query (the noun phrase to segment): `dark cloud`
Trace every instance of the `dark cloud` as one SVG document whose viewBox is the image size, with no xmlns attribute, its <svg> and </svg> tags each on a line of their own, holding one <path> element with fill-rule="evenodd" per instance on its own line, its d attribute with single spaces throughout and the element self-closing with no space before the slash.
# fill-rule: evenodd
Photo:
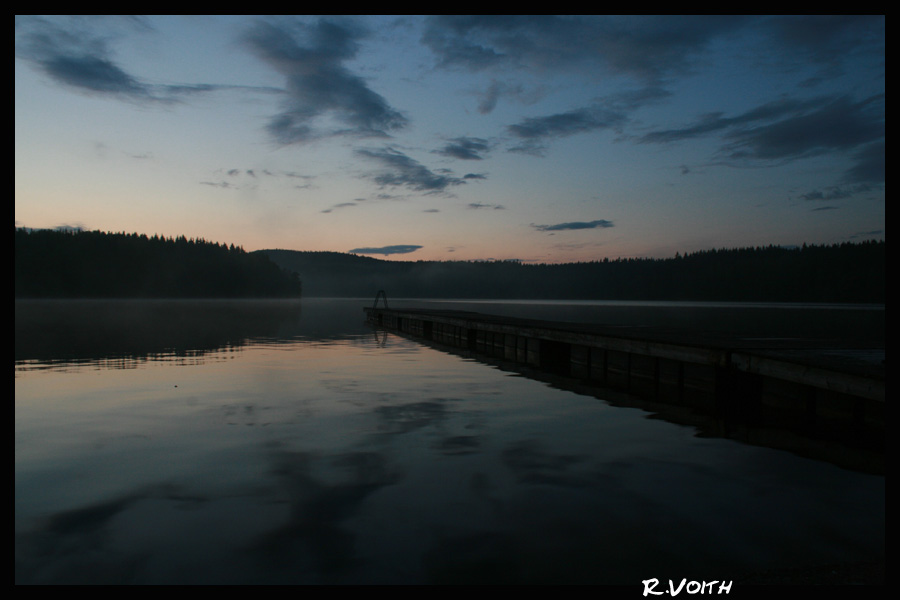
<svg viewBox="0 0 900 600">
<path fill-rule="evenodd" d="M 114 62 L 109 33 L 102 35 L 95 31 L 100 24 L 113 28 L 110 21 L 99 19 L 96 25 L 89 26 L 83 21 L 73 18 L 60 20 L 38 17 L 16 19 L 16 55 L 25 60 L 56 82 L 84 92 L 140 99 L 155 99 L 156 95 L 152 87 L 143 83 L 125 71 Z"/>
<path fill-rule="evenodd" d="M 856 184 L 858 185 L 832 186 L 827 187 L 822 190 L 814 190 L 800 195 L 800 199 L 811 201 L 830 201 L 850 198 L 857 195 L 875 191 L 875 187 L 868 184 Z"/>
<path fill-rule="evenodd" d="M 315 187 L 313 183 L 315 176 L 305 175 L 290 171 L 274 171 L 267 169 L 222 168 L 215 171 L 215 175 L 223 174 L 229 178 L 236 179 L 247 177 L 259 181 L 263 175 L 266 179 L 271 178 L 277 180 L 285 178 L 288 180 L 299 180 L 305 183 L 291 186 L 297 189 L 307 189 Z M 228 187 L 229 184 L 216 184 L 205 182 L 208 185 L 218 185 L 222 187 Z"/>
<path fill-rule="evenodd" d="M 884 57 L 885 15 L 785 15 L 766 18 L 763 25 L 769 41 L 776 47 L 784 50 L 783 56 L 790 56 L 793 62 L 799 58 L 810 63 L 821 65 L 822 71 L 806 83 L 814 83 L 841 73 L 842 64 L 848 57 L 868 52 Z"/>
<path fill-rule="evenodd" d="M 693 124 L 681 128 L 652 131 L 642 136 L 638 141 L 644 143 L 668 143 L 701 137 L 716 133 L 738 128 L 750 126 L 761 121 L 770 121 L 785 117 L 791 117 L 800 114 L 807 110 L 820 108 L 829 100 L 820 98 L 806 100 L 782 99 L 767 103 L 749 111 L 733 117 L 726 117 L 721 113 L 712 113 L 702 116 Z"/>
<path fill-rule="evenodd" d="M 475 92 L 479 100 L 477 109 L 480 114 L 489 114 L 495 109 L 500 97 L 510 98 L 520 103 L 527 104 L 533 104 L 542 98 L 548 91 L 548 85 L 539 85 L 532 87 L 528 87 L 518 82 L 509 82 L 501 81 L 494 79 L 484 91 Z"/>
<path fill-rule="evenodd" d="M 343 202 L 334 205 L 327 209 L 320 211 L 323 213 L 330 213 L 334 210 L 337 209 L 357 206 L 357 202 Z"/>
<path fill-rule="evenodd" d="M 479 113 L 484 114 L 488 114 L 493 111 L 500 97 L 506 90 L 507 86 L 495 80 L 489 86 L 482 95 L 478 108 Z"/>
<path fill-rule="evenodd" d="M 884 96 L 880 95 L 857 102 L 847 97 L 837 98 L 814 110 L 792 115 L 773 123 L 753 128 L 737 130 L 729 134 L 728 138 L 734 141 L 726 147 L 731 158 L 748 158 L 768 160 L 777 159 L 790 159 L 821 154 L 826 152 L 850 150 L 883 138 L 885 134 L 884 113 Z"/>
<path fill-rule="evenodd" d="M 543 155 L 550 140 L 598 130 L 613 130 L 620 133 L 628 121 L 630 113 L 646 105 L 656 103 L 672 95 L 661 87 L 651 85 L 606 96 L 599 98 L 591 105 L 562 113 L 538 117 L 530 117 L 507 127 L 508 134 L 522 141 L 508 149 L 509 151 L 530 154 L 539 156 Z"/>
<path fill-rule="evenodd" d="M 595 129 L 609 127 L 621 123 L 623 119 L 622 115 L 614 112 L 600 111 L 585 108 L 542 117 L 527 118 L 521 122 L 508 127 L 508 131 L 517 138 L 528 139 L 552 137 L 561 137 Z"/>
<path fill-rule="evenodd" d="M 714 135 L 722 137 L 721 156 L 728 161 L 784 161 L 830 153 L 856 151 L 853 157 L 854 164 L 844 175 L 846 183 L 884 182 L 884 93 L 858 101 L 847 96 L 814 98 L 805 100 L 783 99 L 768 103 L 733 117 L 726 117 L 720 113 L 705 115 L 692 124 L 682 128 L 652 131 L 641 137 L 639 143 L 669 143 Z"/>
<path fill-rule="evenodd" d="M 381 186 L 401 186 L 428 193 L 444 192 L 447 188 L 465 183 L 463 178 L 456 177 L 448 172 L 439 173 L 432 171 L 417 161 L 403 153 L 392 148 L 387 147 L 380 149 L 356 149 L 356 155 L 381 163 L 387 170 L 372 177 Z"/>
<path fill-rule="evenodd" d="M 826 195 L 826 193 L 820 190 L 815 190 L 802 194 L 800 197 L 805 200 L 819 201 L 820 200 L 833 199 Z"/>
<path fill-rule="evenodd" d="M 250 169 L 245 169 L 231 168 L 224 172 L 231 177 L 237 177 L 243 175 L 249 176 L 253 178 L 257 178 L 256 170 Z M 263 170 L 262 173 L 271 176 L 275 177 L 275 174 L 267 170 Z"/>
<path fill-rule="evenodd" d="M 105 57 L 83 55 L 79 56 L 67 56 L 58 54 L 48 56 L 40 63 L 44 71 L 59 82 L 96 92 L 128 95 L 138 97 L 153 97 L 150 89 L 129 75 Z"/>
<path fill-rule="evenodd" d="M 551 231 L 576 230 L 602 228 L 609 228 L 614 226 L 613 222 L 606 220 L 594 220 L 596 221 L 582 222 L 569 222 L 550 225 L 541 225 L 531 224 L 532 227 L 540 231 Z"/>
<path fill-rule="evenodd" d="M 489 151 L 490 145 L 488 141 L 482 138 L 470 137 L 458 137 L 451 140 L 442 148 L 436 152 L 440 154 L 454 158 L 465 160 L 480 160 L 484 159 L 483 154 Z"/>
<path fill-rule="evenodd" d="M 272 92 L 271 88 L 259 88 L 205 84 L 151 84 L 128 72 L 115 61 L 112 42 L 124 32 L 145 31 L 150 30 L 142 20 L 134 18 L 92 16 L 91 19 L 74 17 L 25 17 L 16 19 L 16 55 L 44 73 L 53 81 L 83 93 L 140 102 L 178 102 L 191 95 L 229 89 L 249 89 Z"/>
<path fill-rule="evenodd" d="M 284 172 L 283 175 L 287 177 L 293 178 L 297 178 L 307 180 L 313 179 L 315 177 L 313 176 L 300 174 L 293 172 Z"/>
<path fill-rule="evenodd" d="M 315 179 L 315 176 L 305 175 L 300 174 L 293 172 L 283 172 L 279 174 L 292 179 L 298 179 L 304 182 L 304 183 L 292 186 L 298 189 L 309 189 L 315 187 L 312 181 Z M 277 177 L 277 174 L 272 174 Z"/>
<path fill-rule="evenodd" d="M 209 186 L 213 187 L 217 187 L 225 189 L 235 187 L 231 183 L 223 181 L 219 182 L 205 181 L 201 181 L 200 184 Z"/>
<path fill-rule="evenodd" d="M 522 142 L 508 149 L 511 151 L 537 155 L 542 155 L 546 148 L 546 141 L 601 129 L 617 128 L 624 124 L 627 119 L 624 113 L 599 107 L 587 107 L 548 116 L 527 118 L 516 124 L 507 127 L 508 133 Z"/>
<path fill-rule="evenodd" d="M 813 78 L 821 80 L 841 73 L 843 61 L 865 52 L 884 57 L 885 15 L 808 15 L 786 16 L 672 15 L 648 16 L 641 15 L 571 16 L 539 15 L 453 15 L 430 17 L 421 41 L 434 53 L 438 66 L 478 71 L 492 69 L 519 69 L 541 75 L 556 70 L 587 69 L 596 74 L 625 75 L 645 81 L 660 82 L 678 75 L 691 73 L 717 40 L 745 34 L 744 41 L 752 39 L 759 45 L 750 48 L 755 56 L 767 55 L 777 62 L 787 56 L 794 65 L 798 61 L 819 65 L 822 70 Z M 504 90 L 498 85 L 488 89 L 478 110 L 489 113 Z"/>
<path fill-rule="evenodd" d="M 853 157 L 855 163 L 844 175 L 844 180 L 849 183 L 885 183 L 885 141 L 881 140 L 867 145 L 858 150 Z"/>
<path fill-rule="evenodd" d="M 427 23 L 422 40 L 434 53 L 440 66 L 480 70 L 492 68 L 518 68 L 541 72 L 559 68 L 602 67 L 610 72 L 657 80 L 670 73 L 687 70 L 694 56 L 707 48 L 712 41 L 753 22 L 752 18 L 720 16 L 636 16 L 468 15 L 432 16 Z M 491 106 L 489 98 L 484 107 Z"/>
<path fill-rule="evenodd" d="M 364 79 L 350 72 L 343 64 L 356 56 L 365 33 L 349 23 L 321 19 L 312 25 L 297 21 L 259 22 L 245 36 L 246 43 L 262 60 L 286 78 L 286 95 L 283 112 L 273 117 L 266 128 L 280 144 L 306 142 L 326 136 L 345 135 L 368 137 L 387 137 L 389 132 L 402 129 L 409 121 L 380 95 L 368 87 Z M 329 117 L 342 125 L 328 130 L 319 128 L 317 121 Z"/>
<path fill-rule="evenodd" d="M 850 239 L 876 239 L 884 236 L 884 230 L 870 230 L 872 231 L 858 232 L 847 237 Z"/>
<path fill-rule="evenodd" d="M 375 254 L 384 255 L 403 254 L 410 253 L 422 248 L 424 246 L 416 245 L 392 245 L 376 248 L 366 247 L 353 249 L 348 251 L 349 253 L 360 254 Z"/>
<path fill-rule="evenodd" d="M 673 96 L 672 92 L 658 85 L 647 85 L 642 87 L 633 89 L 626 90 L 605 96 L 598 100 L 598 104 L 610 111 L 629 112 L 648 105 L 657 104 Z"/>
<path fill-rule="evenodd" d="M 477 202 L 467 204 L 468 209 L 480 209 L 487 208 L 497 210 L 503 210 L 506 208 L 504 205 L 496 204 L 489 204 Z"/>
</svg>

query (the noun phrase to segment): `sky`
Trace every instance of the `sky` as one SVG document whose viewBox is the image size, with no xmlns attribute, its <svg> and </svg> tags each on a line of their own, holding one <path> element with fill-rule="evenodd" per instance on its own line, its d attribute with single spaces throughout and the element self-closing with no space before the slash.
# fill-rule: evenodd
<svg viewBox="0 0 900 600">
<path fill-rule="evenodd" d="M 82 229 L 204 239 L 245 248 L 348 252 L 393 260 L 512 260 L 553 263 L 637 257 L 665 258 L 706 249 L 884 240 L 885 223 L 884 16 L 369 16 L 17 16 L 15 34 L 15 227 Z"/>
</svg>

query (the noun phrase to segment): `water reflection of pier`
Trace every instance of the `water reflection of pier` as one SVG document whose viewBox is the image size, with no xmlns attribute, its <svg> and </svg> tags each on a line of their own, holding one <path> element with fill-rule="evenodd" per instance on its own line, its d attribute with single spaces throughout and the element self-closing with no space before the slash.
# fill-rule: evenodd
<svg viewBox="0 0 900 600">
<path fill-rule="evenodd" d="M 781 448 L 860 470 L 883 472 L 884 413 L 884 348 L 841 340 L 749 338 L 671 331 L 519 319 L 462 311 L 382 308 L 364 307 L 369 324 L 411 336 L 432 345 L 577 392 L 595 395 L 615 404 L 643 408 L 671 421 L 697 426 L 702 434 L 733 438 L 755 444 Z"/>
</svg>

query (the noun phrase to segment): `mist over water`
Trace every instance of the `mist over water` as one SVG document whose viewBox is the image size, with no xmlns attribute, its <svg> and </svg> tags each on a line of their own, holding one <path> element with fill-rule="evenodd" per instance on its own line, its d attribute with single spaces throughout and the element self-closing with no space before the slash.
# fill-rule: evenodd
<svg viewBox="0 0 900 600">
<path fill-rule="evenodd" d="M 639 585 L 644 578 L 735 579 L 765 569 L 884 558 L 885 477 L 854 472 L 780 451 L 698 436 L 695 430 L 494 368 L 366 325 L 362 309 L 371 299 L 292 301 L 16 302 L 15 490 L 16 583 L 584 583 Z M 884 307 L 856 307 L 538 303 L 464 304 L 390 299 L 392 305 L 449 307 L 529 317 L 635 326 L 702 327 L 762 336 L 856 333 L 883 339 Z"/>
</svg>

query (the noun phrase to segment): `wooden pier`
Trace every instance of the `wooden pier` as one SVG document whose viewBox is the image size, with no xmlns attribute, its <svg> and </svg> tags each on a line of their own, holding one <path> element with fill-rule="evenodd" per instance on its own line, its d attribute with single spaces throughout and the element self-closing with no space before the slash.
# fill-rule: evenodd
<svg viewBox="0 0 900 600">
<path fill-rule="evenodd" d="M 364 307 L 368 323 L 426 341 L 581 382 L 626 393 L 658 405 L 674 406 L 719 418 L 728 430 L 789 430 L 823 442 L 847 443 L 883 454 L 884 424 L 884 347 L 849 343 L 845 340 L 757 339 L 651 328 L 635 328 L 511 318 L 464 311 L 378 308 Z"/>
</svg>

